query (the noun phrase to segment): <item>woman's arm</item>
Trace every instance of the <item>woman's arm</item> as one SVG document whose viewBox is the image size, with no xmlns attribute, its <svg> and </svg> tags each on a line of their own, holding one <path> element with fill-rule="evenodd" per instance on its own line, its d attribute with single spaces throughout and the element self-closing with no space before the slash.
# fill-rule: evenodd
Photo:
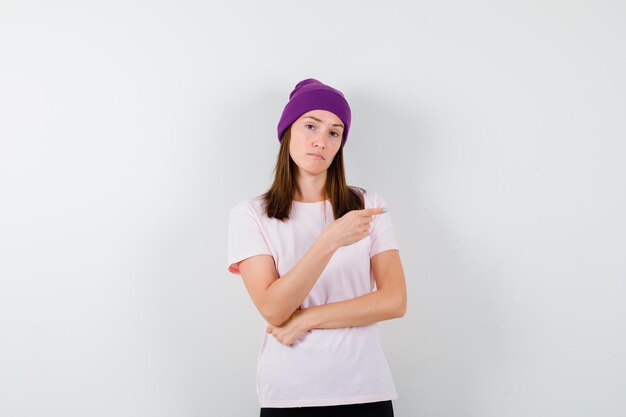
<svg viewBox="0 0 626 417">
<path fill-rule="evenodd" d="M 301 259 L 284 275 L 279 279 L 272 257 L 267 255 L 250 257 L 239 263 L 239 269 L 245 286 L 258 310 L 271 325 L 279 326 L 289 319 L 310 292 L 337 249 L 323 232 L 314 242 Z"/>
<path fill-rule="evenodd" d="M 316 306 L 295 311 L 287 321 L 279 326 L 268 324 L 266 331 L 273 334 L 282 344 L 291 345 L 305 333 L 313 329 L 336 328 L 368 325 L 380 321 L 403 317 L 406 311 L 406 287 L 404 274 L 398 250 L 388 250 L 380 253 L 371 258 L 372 269 L 377 287 L 376 291 L 348 300 Z"/>
<path fill-rule="evenodd" d="M 388 250 L 378 254 L 371 258 L 372 269 L 376 283 L 377 290 L 361 296 L 348 300 L 321 305 L 303 309 L 300 318 L 308 329 L 321 328 L 333 328 L 368 325 L 380 321 L 402 317 L 406 311 L 406 286 L 404 273 L 398 250 Z"/>
</svg>

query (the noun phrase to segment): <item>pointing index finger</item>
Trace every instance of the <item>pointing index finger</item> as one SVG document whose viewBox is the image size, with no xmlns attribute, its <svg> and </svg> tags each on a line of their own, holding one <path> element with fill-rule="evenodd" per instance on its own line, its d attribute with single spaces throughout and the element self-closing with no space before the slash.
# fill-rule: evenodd
<svg viewBox="0 0 626 417">
<path fill-rule="evenodd" d="M 384 207 L 374 207 L 372 208 L 364 209 L 363 212 L 364 215 L 373 215 L 380 214 L 384 213 L 388 211 L 388 208 Z"/>
</svg>

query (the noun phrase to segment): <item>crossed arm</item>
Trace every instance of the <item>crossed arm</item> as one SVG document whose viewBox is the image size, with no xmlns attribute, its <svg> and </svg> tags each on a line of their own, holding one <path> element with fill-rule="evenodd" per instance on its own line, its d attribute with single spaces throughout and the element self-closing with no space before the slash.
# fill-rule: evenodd
<svg viewBox="0 0 626 417">
<path fill-rule="evenodd" d="M 310 328 L 333 328 L 353 326 L 362 326 L 385 320 L 402 317 L 406 310 L 406 287 L 404 274 L 400 259 L 398 250 L 390 250 L 379 253 L 370 259 L 377 289 L 376 291 L 348 300 L 311 307 L 303 310 L 309 324 Z"/>
<path fill-rule="evenodd" d="M 361 296 L 348 300 L 320 305 L 300 310 L 296 310 L 291 317 L 279 326 L 268 325 L 266 331 L 273 334 L 280 342 L 289 345 L 293 343 L 303 334 L 312 329 L 335 328 L 355 326 L 363 326 L 385 320 L 403 317 L 406 311 L 406 287 L 405 278 L 398 250 L 388 250 L 371 257 L 371 264 L 377 290 Z"/>
</svg>

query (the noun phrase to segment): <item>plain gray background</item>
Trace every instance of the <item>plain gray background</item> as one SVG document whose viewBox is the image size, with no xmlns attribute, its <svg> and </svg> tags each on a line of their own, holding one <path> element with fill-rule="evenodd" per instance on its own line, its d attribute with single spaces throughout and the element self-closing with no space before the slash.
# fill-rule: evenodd
<svg viewBox="0 0 626 417">
<path fill-rule="evenodd" d="M 0 9 L 0 416 L 258 416 L 255 387 L 256 358 L 265 326 L 238 277 L 226 271 L 227 215 L 233 205 L 268 189 L 278 148 L 276 123 L 293 85 L 310 76 L 343 90 L 353 109 L 353 121 L 345 152 L 348 183 L 379 192 L 388 201 L 406 274 L 409 295 L 407 316 L 378 324 L 400 397 L 394 404 L 397 416 L 488 417 L 622 416 L 626 414 L 626 222 L 626 99 L 626 7 L 623 1 L 502 1 L 345 2 L 241 1 L 227 3 L 156 1 L 45 2 L 1 0 Z"/>
</svg>

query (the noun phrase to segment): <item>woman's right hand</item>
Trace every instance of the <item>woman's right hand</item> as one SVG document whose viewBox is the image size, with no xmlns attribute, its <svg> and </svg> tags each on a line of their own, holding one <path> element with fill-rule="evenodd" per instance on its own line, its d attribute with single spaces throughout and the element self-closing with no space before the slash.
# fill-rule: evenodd
<svg viewBox="0 0 626 417">
<path fill-rule="evenodd" d="M 342 246 L 347 246 L 357 242 L 369 235 L 370 231 L 370 224 L 373 220 L 373 216 L 381 214 L 385 212 L 385 208 L 380 207 L 376 208 L 370 208 L 359 210 L 354 210 L 350 211 L 332 223 L 324 230 L 323 234 L 325 238 L 333 247 L 338 248 Z"/>
</svg>

